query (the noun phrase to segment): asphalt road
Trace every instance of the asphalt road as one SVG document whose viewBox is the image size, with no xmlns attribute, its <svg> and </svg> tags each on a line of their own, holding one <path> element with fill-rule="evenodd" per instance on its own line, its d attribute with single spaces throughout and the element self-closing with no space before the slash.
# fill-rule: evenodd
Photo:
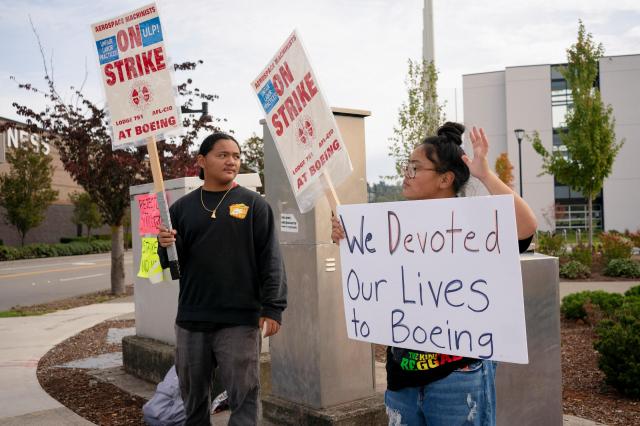
<svg viewBox="0 0 640 426">
<path fill-rule="evenodd" d="M 111 289 L 110 279 L 111 253 L 89 255 L 61 257 L 0 262 L 0 311 L 7 310 L 16 305 L 30 305 L 52 301 L 103 290 Z M 132 251 L 128 250 L 125 254 L 125 284 L 133 284 Z"/>
</svg>

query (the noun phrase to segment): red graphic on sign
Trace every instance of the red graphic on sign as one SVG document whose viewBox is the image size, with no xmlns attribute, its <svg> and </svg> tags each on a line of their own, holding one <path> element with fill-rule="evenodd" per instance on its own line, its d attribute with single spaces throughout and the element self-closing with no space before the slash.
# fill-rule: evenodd
<svg viewBox="0 0 640 426">
<path fill-rule="evenodd" d="M 296 136 L 299 143 L 304 147 L 311 148 L 314 138 L 314 134 L 315 134 L 313 122 L 310 117 L 305 115 L 296 124 Z"/>
<path fill-rule="evenodd" d="M 133 85 L 130 91 L 130 103 L 136 108 L 141 110 L 146 108 L 149 104 L 152 99 L 152 93 L 147 83 L 145 82 L 140 82 L 140 83 Z"/>
</svg>

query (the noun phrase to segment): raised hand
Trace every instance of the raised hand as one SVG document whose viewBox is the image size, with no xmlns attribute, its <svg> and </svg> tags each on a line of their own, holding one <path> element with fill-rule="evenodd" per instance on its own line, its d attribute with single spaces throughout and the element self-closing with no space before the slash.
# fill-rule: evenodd
<svg viewBox="0 0 640 426">
<path fill-rule="evenodd" d="M 481 128 L 477 129 L 474 125 L 470 134 L 470 139 L 472 143 L 473 151 L 473 159 L 470 159 L 467 155 L 463 155 L 462 159 L 469 168 L 471 175 L 481 180 L 485 179 L 491 172 L 491 170 L 487 158 L 489 148 L 489 144 L 483 129 Z"/>
</svg>

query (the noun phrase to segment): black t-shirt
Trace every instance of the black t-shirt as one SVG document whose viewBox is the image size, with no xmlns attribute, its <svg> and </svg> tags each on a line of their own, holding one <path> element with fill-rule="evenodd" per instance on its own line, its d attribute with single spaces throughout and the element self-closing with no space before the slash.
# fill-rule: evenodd
<svg viewBox="0 0 640 426">
<path fill-rule="evenodd" d="M 476 361 L 476 359 L 463 357 L 455 355 L 450 355 L 426 352 L 389 346 L 387 349 L 386 369 L 387 373 L 387 388 L 392 391 L 396 391 L 408 387 L 414 387 L 423 386 L 445 377 L 458 368 L 462 368 Z M 532 240 L 532 236 L 519 241 L 519 252 L 522 253 L 527 250 Z"/>
</svg>

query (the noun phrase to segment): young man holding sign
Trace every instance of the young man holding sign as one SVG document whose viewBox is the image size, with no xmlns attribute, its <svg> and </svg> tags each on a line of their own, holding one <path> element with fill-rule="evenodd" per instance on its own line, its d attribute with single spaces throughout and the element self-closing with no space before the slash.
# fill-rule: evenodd
<svg viewBox="0 0 640 426">
<path fill-rule="evenodd" d="M 390 426 L 399 424 L 439 426 L 458 425 L 495 425 L 495 366 L 493 361 L 436 353 L 424 352 L 389 346 L 387 350 L 387 390 L 385 397 Z M 527 249 L 537 225 L 534 214 L 525 201 L 515 193 L 490 170 L 487 158 L 489 144 L 483 130 L 473 129 L 470 136 L 473 146 L 474 156 L 471 160 L 461 148 L 464 126 L 456 123 L 446 123 L 437 131 L 437 136 L 427 137 L 412 153 L 409 160 L 404 166 L 403 195 L 409 200 L 427 200 L 456 197 L 472 175 L 480 180 L 491 195 L 510 194 L 514 197 L 516 222 L 520 253 Z M 345 237 L 345 232 L 337 218 L 332 218 L 332 241 L 337 242 Z"/>
<path fill-rule="evenodd" d="M 160 245 L 159 253 L 163 267 L 167 264 L 165 247 L 175 243 L 179 254 L 181 277 L 176 329 L 176 366 L 187 417 L 186 425 L 209 425 L 210 390 L 212 374 L 217 366 L 223 385 L 228 393 L 231 410 L 230 425 L 254 425 L 258 422 L 260 329 L 265 329 L 265 337 L 279 332 L 282 312 L 286 306 L 286 279 L 276 234 L 272 209 L 259 194 L 236 185 L 234 181 L 240 167 L 240 149 L 236 140 L 228 134 L 216 133 L 206 138 L 201 145 L 197 159 L 203 186 L 176 201 L 170 209 L 173 232 L 161 227 L 158 237 Z"/>
</svg>

